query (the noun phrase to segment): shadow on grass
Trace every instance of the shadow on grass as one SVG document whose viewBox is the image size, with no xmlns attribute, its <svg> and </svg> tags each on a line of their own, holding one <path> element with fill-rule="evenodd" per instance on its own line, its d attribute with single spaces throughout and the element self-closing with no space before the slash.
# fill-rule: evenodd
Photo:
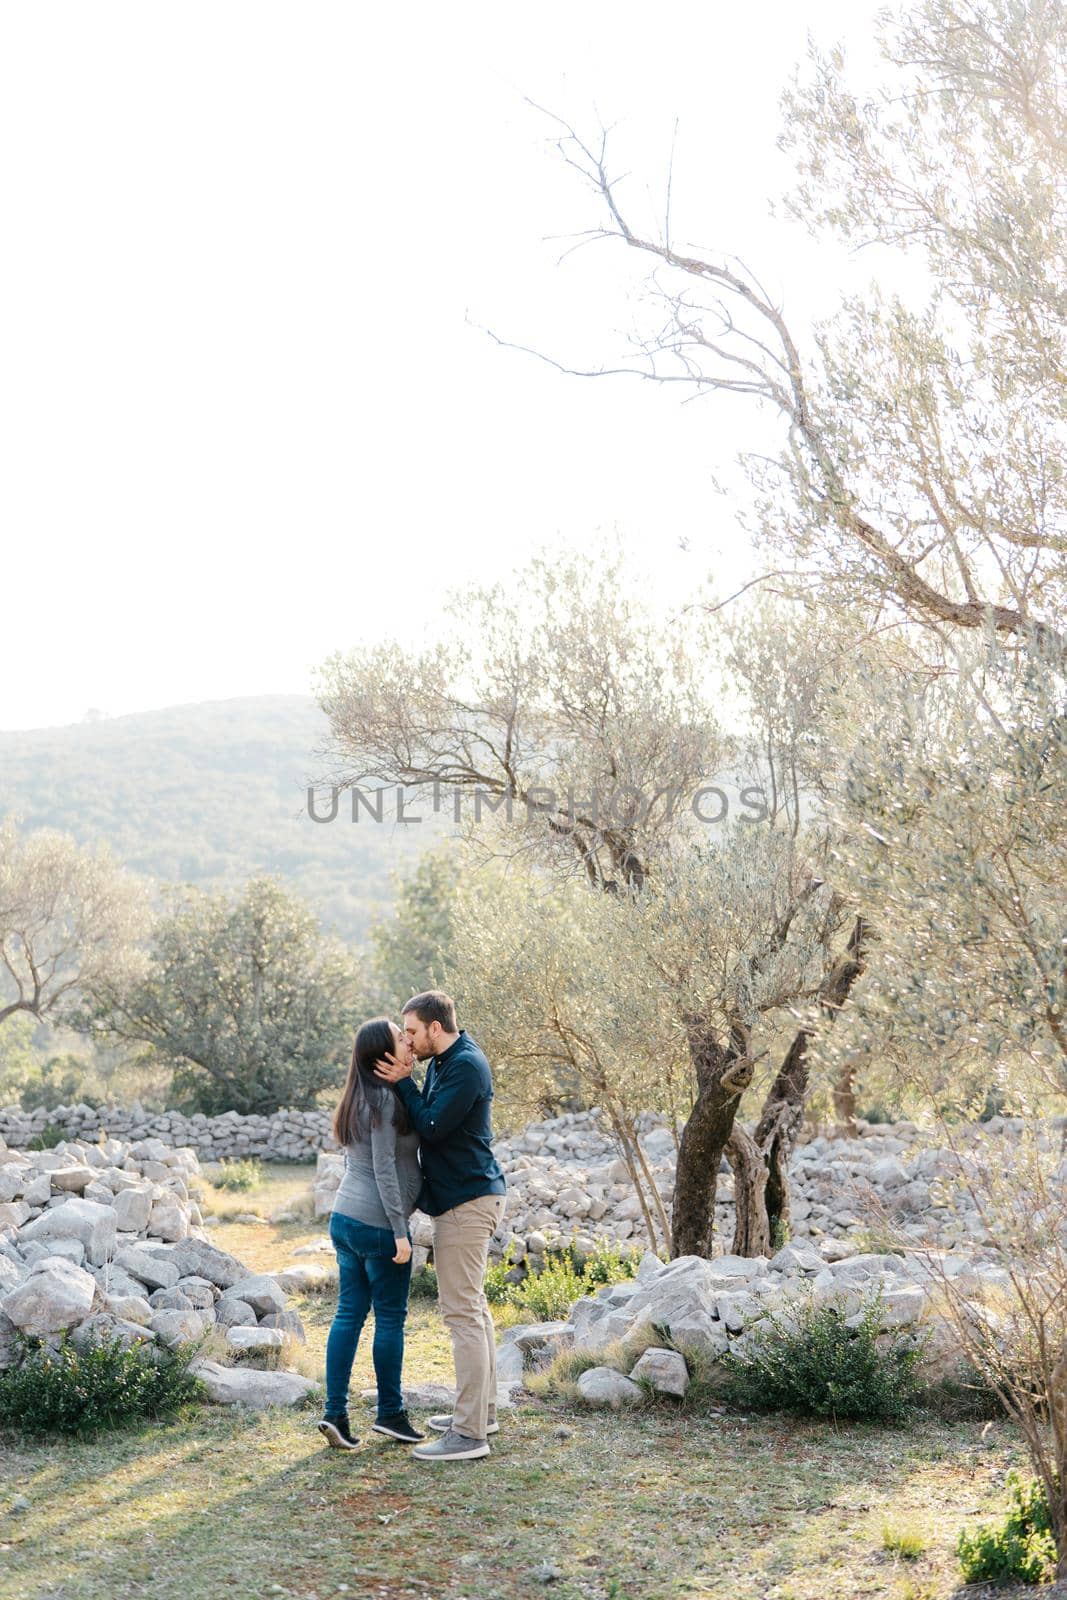
<svg viewBox="0 0 1067 1600">
<path fill-rule="evenodd" d="M 52 1445 L 20 1454 L 15 1467 L 34 1506 L 24 1519 L 5 1518 L 3 1536 L 14 1540 L 2 1567 L 20 1595 L 57 1592 L 92 1600 L 150 1592 L 161 1600 L 225 1592 L 235 1600 L 272 1592 L 321 1597 L 344 1583 L 367 1596 L 411 1593 L 489 1600 L 524 1600 L 547 1591 L 538 1570 L 546 1559 L 561 1571 L 550 1592 L 560 1600 L 672 1600 L 676 1596 L 760 1597 L 777 1582 L 798 1600 L 819 1600 L 831 1590 L 819 1562 L 831 1563 L 833 1593 L 893 1595 L 898 1569 L 880 1550 L 882 1519 L 904 1501 L 928 1499 L 936 1483 L 945 1502 L 974 1496 L 967 1430 L 925 1427 L 910 1431 L 690 1416 L 656 1409 L 621 1418 L 542 1404 L 509 1413 L 490 1460 L 445 1468 L 419 1463 L 403 1448 L 370 1434 L 357 1454 L 323 1449 L 312 1413 L 203 1413 L 165 1428 L 90 1445 Z M 941 1560 L 938 1594 L 948 1595 L 955 1580 Z"/>
</svg>

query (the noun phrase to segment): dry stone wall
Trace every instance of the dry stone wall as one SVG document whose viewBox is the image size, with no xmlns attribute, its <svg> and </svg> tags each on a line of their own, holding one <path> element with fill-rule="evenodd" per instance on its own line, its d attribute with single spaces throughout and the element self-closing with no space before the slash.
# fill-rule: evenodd
<svg viewBox="0 0 1067 1600">
<path fill-rule="evenodd" d="M 0 1138 L 13 1148 L 26 1149 L 49 1127 L 58 1128 L 65 1139 L 97 1141 L 100 1135 L 135 1142 L 150 1138 L 174 1148 L 191 1148 L 202 1161 L 254 1157 L 267 1160 L 303 1162 L 314 1161 L 320 1150 L 336 1148 L 330 1130 L 330 1114 L 323 1110 L 280 1110 L 268 1116 L 242 1115 L 233 1110 L 211 1118 L 199 1112 L 189 1117 L 177 1111 L 150 1112 L 135 1101 L 130 1107 L 109 1106 L 95 1109 L 83 1103 L 27 1112 L 16 1106 L 0 1107 Z"/>
</svg>

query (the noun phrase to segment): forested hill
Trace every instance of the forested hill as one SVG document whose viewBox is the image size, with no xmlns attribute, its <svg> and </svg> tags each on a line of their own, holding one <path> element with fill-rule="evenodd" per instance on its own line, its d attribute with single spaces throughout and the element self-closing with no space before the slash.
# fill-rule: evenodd
<svg viewBox="0 0 1067 1600">
<path fill-rule="evenodd" d="M 327 721 L 312 696 L 266 695 L 169 707 L 156 711 L 25 732 L 0 732 L 0 815 L 14 811 L 27 829 L 47 825 L 70 832 L 81 843 L 105 840 L 124 864 L 158 880 L 235 888 L 257 872 L 276 872 L 347 940 L 362 941 L 371 918 L 391 901 L 393 872 L 412 866 L 420 853 L 442 834 L 441 824 L 431 816 L 419 825 L 376 824 L 364 815 L 354 825 L 343 804 L 332 824 L 314 824 L 306 814 L 306 782 L 326 769 L 315 753 L 327 739 Z"/>
</svg>

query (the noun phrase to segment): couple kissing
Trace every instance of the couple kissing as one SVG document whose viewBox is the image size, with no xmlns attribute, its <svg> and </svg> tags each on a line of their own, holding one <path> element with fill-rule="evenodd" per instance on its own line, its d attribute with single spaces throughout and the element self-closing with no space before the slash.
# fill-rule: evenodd
<svg viewBox="0 0 1067 1600">
<path fill-rule="evenodd" d="M 467 1032 L 457 1027 L 454 1001 L 439 990 L 416 994 L 402 1009 L 402 1027 L 383 1017 L 366 1021 L 357 1032 L 349 1071 L 333 1121 L 333 1133 L 345 1156 L 344 1175 L 335 1196 L 329 1227 L 339 1267 L 339 1296 L 326 1348 L 326 1407 L 318 1428 L 333 1448 L 358 1449 L 348 1423 L 348 1390 L 358 1342 L 369 1313 L 374 1312 L 372 1355 L 377 1384 L 377 1414 L 372 1430 L 413 1447 L 412 1455 L 423 1461 L 460 1461 L 489 1456 L 488 1436 L 496 1432 L 496 1336 L 484 1288 L 490 1239 L 503 1219 L 507 1183 L 491 1148 L 492 1076 L 487 1058 Z M 413 1426 L 405 1410 L 402 1388 L 404 1337 L 412 1265 L 411 1214 L 417 1208 L 433 1219 L 433 1250 L 441 1315 L 451 1335 L 456 1381 L 454 1412 L 428 1418 L 433 1440 Z M 429 1063 L 421 1090 L 412 1077 L 414 1061 Z"/>
</svg>

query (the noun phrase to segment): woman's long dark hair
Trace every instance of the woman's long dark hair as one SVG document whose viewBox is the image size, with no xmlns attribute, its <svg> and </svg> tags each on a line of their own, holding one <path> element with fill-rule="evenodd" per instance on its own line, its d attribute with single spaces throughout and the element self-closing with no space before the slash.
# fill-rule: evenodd
<svg viewBox="0 0 1067 1600">
<path fill-rule="evenodd" d="M 394 1116 L 397 1132 L 403 1134 L 410 1131 L 410 1122 L 402 1102 L 392 1086 L 375 1075 L 375 1062 L 395 1050 L 396 1038 L 393 1024 L 385 1016 L 366 1021 L 356 1033 L 351 1063 L 345 1085 L 333 1119 L 333 1135 L 341 1146 L 361 1141 L 372 1129 L 380 1126 L 387 1097 L 392 1096 L 394 1103 Z"/>
</svg>

